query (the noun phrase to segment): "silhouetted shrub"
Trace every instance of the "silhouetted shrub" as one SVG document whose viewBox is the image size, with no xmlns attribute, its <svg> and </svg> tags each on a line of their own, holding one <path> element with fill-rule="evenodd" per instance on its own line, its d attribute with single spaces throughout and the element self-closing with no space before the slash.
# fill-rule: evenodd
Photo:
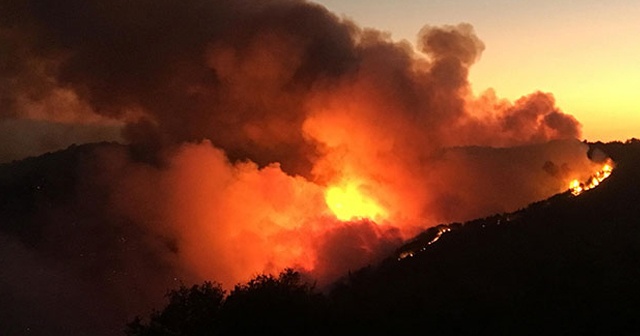
<svg viewBox="0 0 640 336">
<path fill-rule="evenodd" d="M 318 332 L 323 316 L 323 295 L 314 292 L 314 287 L 302 281 L 298 272 L 288 269 L 276 277 L 269 275 L 259 275 L 247 283 L 235 287 L 225 301 L 222 314 L 222 334 L 267 334 L 290 335 L 306 335 Z"/>
<path fill-rule="evenodd" d="M 169 303 L 162 311 L 151 313 L 149 324 L 138 317 L 127 325 L 127 336 L 154 336 L 177 335 L 181 336 L 267 334 L 290 335 L 307 335 L 321 332 L 320 327 L 324 325 L 325 305 L 323 295 L 314 292 L 314 287 L 302 281 L 299 273 L 287 268 L 277 277 L 270 275 L 259 275 L 245 284 L 238 284 L 225 299 L 225 293 L 218 284 L 206 282 L 202 285 L 195 285 L 190 288 L 183 286 L 168 293 Z"/>
<path fill-rule="evenodd" d="M 218 283 L 206 282 L 201 285 L 195 285 L 189 288 L 182 286 L 176 290 L 171 290 L 167 295 L 170 303 L 160 312 L 152 312 L 149 324 L 144 324 L 141 318 L 137 317 L 134 321 L 127 325 L 127 335 L 134 336 L 179 335 L 189 336 L 204 335 L 211 335 L 213 331 L 217 329 L 218 317 L 225 293 Z"/>
</svg>

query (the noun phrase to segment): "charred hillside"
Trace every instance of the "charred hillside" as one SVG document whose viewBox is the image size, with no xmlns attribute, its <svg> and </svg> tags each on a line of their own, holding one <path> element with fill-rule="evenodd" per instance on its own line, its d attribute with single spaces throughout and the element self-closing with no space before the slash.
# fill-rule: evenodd
<svg viewBox="0 0 640 336">
<path fill-rule="evenodd" d="M 464 223 L 433 228 L 398 250 L 397 254 L 377 268 L 364 269 L 350 276 L 331 293 L 336 308 L 335 315 L 343 328 L 357 330 L 383 330 L 387 332 L 422 330 L 431 334 L 632 334 L 640 330 L 637 317 L 640 312 L 640 180 L 640 142 L 633 140 L 626 143 L 591 144 L 592 152 L 597 148 L 609 154 L 616 163 L 616 170 L 605 183 L 576 197 L 567 192 L 534 204 L 514 213 L 497 215 Z M 438 233 L 442 233 L 437 243 L 429 244 Z"/>
</svg>

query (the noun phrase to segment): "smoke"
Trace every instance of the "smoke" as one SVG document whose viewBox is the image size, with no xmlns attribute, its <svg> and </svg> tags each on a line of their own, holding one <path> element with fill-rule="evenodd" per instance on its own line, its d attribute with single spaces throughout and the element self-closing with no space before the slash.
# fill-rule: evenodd
<svg viewBox="0 0 640 336">
<path fill-rule="evenodd" d="M 577 177 L 586 178 L 596 166 L 587 158 L 587 147 L 576 140 L 502 149 L 467 147 L 449 149 L 432 154 L 421 166 L 408 167 L 371 160 L 368 164 L 380 164 L 375 170 L 362 168 L 340 173 L 341 182 L 352 187 L 363 198 L 380 206 L 382 211 L 367 218 L 342 219 L 332 209 L 325 185 L 285 173 L 277 163 L 261 167 L 250 161 L 231 163 L 224 152 L 207 141 L 195 144 L 184 144 L 167 151 L 161 167 L 133 161 L 125 151 L 101 153 L 96 165 L 103 174 L 102 179 L 108 190 L 111 211 L 142 227 L 153 235 L 171 241 L 171 254 L 198 279 L 215 279 L 229 286 L 263 272 L 275 273 L 286 267 L 294 267 L 307 272 L 323 286 L 348 271 L 378 261 L 406 239 L 428 227 L 442 222 L 461 221 L 499 212 L 513 211 L 533 201 L 542 199 L 567 189 L 569 181 Z M 342 204 L 355 215 L 366 215 L 368 207 L 359 204 Z M 355 167 L 346 161 L 344 167 Z M 346 202 L 355 201 L 350 195 Z"/>
<path fill-rule="evenodd" d="M 387 33 L 362 28 L 316 4 L 294 0 L 254 1 L 195 0 L 186 2 L 174 0 L 102 1 L 0 0 L 0 120 L 29 120 L 118 127 L 137 155 L 122 149 L 98 151 L 90 166 L 79 168 L 85 182 L 107 195 L 102 213 L 104 225 L 128 223 L 157 244 L 150 251 L 190 279 L 216 279 L 228 287 L 261 272 L 276 272 L 285 267 L 297 267 L 325 283 L 352 269 L 374 262 L 407 237 L 441 222 L 464 220 L 496 212 L 511 211 L 566 189 L 571 179 L 590 175 L 593 168 L 580 141 L 580 123 L 557 107 L 552 94 L 536 92 L 512 102 L 496 97 L 492 90 L 476 96 L 471 90 L 467 75 L 485 47 L 469 24 L 424 28 L 418 33 L 417 46 L 391 40 Z M 339 201 L 327 201 L 327 190 L 336 190 Z M 336 207 L 346 212 L 346 219 L 336 215 Z"/>
<path fill-rule="evenodd" d="M 495 122 L 485 123 L 468 105 L 476 100 L 471 96 L 467 80 L 468 68 L 479 58 L 484 46 L 468 24 L 444 27 L 426 27 L 419 33 L 419 52 L 406 43 L 396 43 L 380 32 L 361 29 L 351 22 L 337 17 L 320 6 L 300 1 L 192 1 L 187 4 L 176 0 L 150 1 L 67 1 L 63 4 L 55 1 L 2 1 L 1 37 L 4 46 L 1 73 L 3 92 L 3 117 L 34 115 L 34 104 L 54 117 L 62 113 L 87 118 L 108 117 L 127 122 L 128 140 L 155 148 L 158 143 L 169 144 L 208 139 L 233 159 L 249 159 L 261 165 L 279 161 L 286 172 L 308 176 L 319 147 L 305 135 L 302 125 L 318 111 L 308 102 L 343 104 L 339 99 L 373 99 L 378 104 L 361 116 L 384 122 L 391 119 L 411 123 L 416 142 L 436 146 L 488 143 L 485 138 L 480 143 L 463 135 L 480 129 L 496 138 L 491 144 L 509 145 L 515 136 L 500 135 L 527 130 L 518 143 L 579 136 L 578 122 L 553 107 L 553 98 L 544 94 L 530 98 L 505 111 L 493 106 L 484 106 Z M 405 127 L 395 121 L 386 133 L 398 134 Z"/>
<path fill-rule="evenodd" d="M 332 270 L 349 270 L 378 259 L 383 237 L 399 244 L 399 235 L 396 228 L 367 221 L 338 221 L 325 204 L 323 187 L 298 176 L 286 175 L 277 164 L 260 168 L 252 162 L 231 164 L 222 151 L 205 142 L 184 145 L 168 154 L 167 166 L 160 169 L 143 164 L 122 160 L 115 171 L 127 175 L 118 176 L 118 183 L 112 186 L 112 202 L 117 212 L 146 227 L 151 233 L 177 240 L 174 251 L 185 267 L 194 271 L 202 279 L 215 279 L 229 286 L 261 272 L 275 273 L 287 267 L 295 267 L 312 273 L 317 277 L 327 280 L 326 273 Z M 344 259 L 334 253 L 330 261 L 319 261 L 326 257 L 320 250 L 344 249 L 346 244 L 362 250 Z M 115 163 L 118 155 L 108 154 L 103 158 Z M 342 236 L 355 239 L 350 241 Z M 109 181 L 115 176 L 108 176 Z M 333 271 L 332 275 L 340 275 Z"/>
</svg>

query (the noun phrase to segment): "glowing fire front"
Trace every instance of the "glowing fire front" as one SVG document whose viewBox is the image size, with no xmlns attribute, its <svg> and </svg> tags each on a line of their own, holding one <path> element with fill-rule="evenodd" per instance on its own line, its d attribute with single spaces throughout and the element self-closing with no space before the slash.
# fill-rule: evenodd
<svg viewBox="0 0 640 336">
<path fill-rule="evenodd" d="M 440 239 L 442 235 L 446 233 L 451 232 L 451 228 L 447 226 L 441 226 L 436 233 L 435 236 L 418 250 L 416 249 L 408 250 L 400 253 L 398 256 L 397 260 L 399 261 L 404 259 L 408 257 L 414 257 L 417 253 L 425 251 L 429 245 L 431 245 L 435 243 Z"/>
<path fill-rule="evenodd" d="M 360 183 L 354 182 L 350 182 L 335 186 L 331 186 L 326 189 L 325 196 L 326 204 L 339 221 L 347 221 L 357 219 L 369 219 L 374 221 L 386 219 L 387 215 L 387 211 L 375 200 L 366 194 L 365 189 Z"/>
<path fill-rule="evenodd" d="M 586 182 L 581 182 L 577 179 L 575 179 L 570 182 L 569 189 L 574 196 L 578 196 L 583 192 L 592 189 L 596 187 L 604 180 L 610 176 L 613 170 L 613 162 L 609 160 L 609 161 L 602 166 L 602 168 L 589 178 Z"/>
</svg>

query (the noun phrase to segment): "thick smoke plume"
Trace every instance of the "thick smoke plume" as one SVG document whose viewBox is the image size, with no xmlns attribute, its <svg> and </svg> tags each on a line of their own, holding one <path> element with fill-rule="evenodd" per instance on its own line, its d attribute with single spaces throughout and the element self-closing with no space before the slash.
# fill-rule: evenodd
<svg viewBox="0 0 640 336">
<path fill-rule="evenodd" d="M 549 95 L 537 93 L 512 104 L 488 96 L 477 99 L 471 96 L 467 79 L 468 68 L 479 58 L 484 46 L 468 24 L 446 27 L 425 27 L 419 34 L 417 52 L 409 44 L 393 42 L 382 32 L 361 29 L 351 22 L 340 19 L 322 7 L 301 1 L 243 1 L 199 0 L 186 3 L 173 0 L 151 1 L 29 1 L 3 0 L 1 5 L 0 37 L 3 47 L 0 68 L 2 91 L 2 117 L 47 117 L 59 120 L 102 120 L 104 116 L 129 123 L 125 133 L 132 142 L 156 146 L 208 139 L 234 159 L 249 159 L 261 165 L 279 161 L 285 171 L 310 177 L 310 171 L 327 141 L 314 130 L 313 120 L 340 116 L 386 129 L 379 138 L 394 137 L 394 145 L 401 147 L 407 140 L 431 148 L 466 144 L 511 145 L 579 136 L 579 126 L 573 118 L 560 112 Z"/>
<path fill-rule="evenodd" d="M 106 216 L 140 229 L 148 236 L 165 242 L 166 260 L 193 279 L 216 279 L 228 287 L 261 272 L 276 272 L 285 267 L 296 267 L 325 283 L 352 269 L 371 263 L 420 230 L 439 223 L 512 210 L 566 189 L 571 179 L 590 175 L 592 168 L 583 145 L 576 140 L 580 135 L 580 123 L 557 108 L 552 95 L 538 91 L 513 102 L 498 98 L 490 91 L 476 96 L 469 87 L 468 72 L 485 48 L 470 24 L 422 28 L 415 47 L 405 41 L 395 42 L 384 32 L 362 28 L 314 4 L 303 1 L 206 0 L 184 1 L 171 0 L 105 1 L 0 0 L 0 120 L 33 120 L 118 127 L 134 150 L 113 149 L 97 152 L 92 165 L 80 167 L 84 179 L 106 194 Z"/>
</svg>

